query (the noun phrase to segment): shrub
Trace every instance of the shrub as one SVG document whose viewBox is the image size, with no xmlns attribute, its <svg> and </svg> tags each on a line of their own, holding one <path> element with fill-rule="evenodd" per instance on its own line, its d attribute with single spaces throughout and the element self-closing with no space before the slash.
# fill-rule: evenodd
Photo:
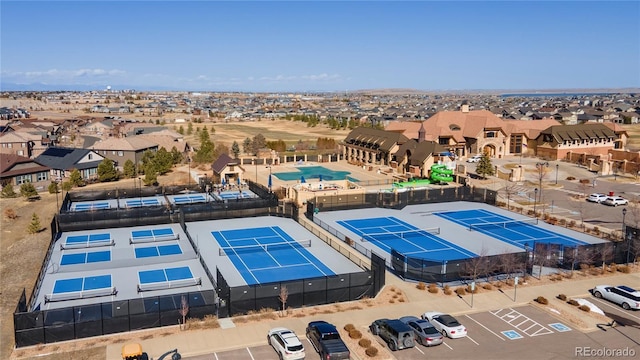
<svg viewBox="0 0 640 360">
<path fill-rule="evenodd" d="M 14 220 L 18 218 L 18 216 L 16 212 L 12 209 L 10 208 L 8 208 L 4 210 L 4 217 L 10 220 Z"/>
<path fill-rule="evenodd" d="M 570 220 L 568 224 L 569 227 L 575 227 L 576 225 L 576 221 L 574 220 Z"/>
<path fill-rule="evenodd" d="M 5 198 L 15 198 L 17 195 L 14 189 L 12 184 L 6 184 L 8 185 L 4 185 L 1 192 L 0 193 L 0 197 Z"/>
<path fill-rule="evenodd" d="M 358 343 L 361 347 L 366 348 L 370 347 L 371 345 L 371 340 L 365 338 L 361 338 Z"/>
<path fill-rule="evenodd" d="M 567 303 L 574 306 L 578 306 L 580 305 L 576 300 L 572 299 L 567 302 Z"/>
<path fill-rule="evenodd" d="M 483 287 L 485 290 L 491 290 L 493 289 L 493 285 L 489 284 L 484 284 Z"/>
<path fill-rule="evenodd" d="M 366 355 L 370 357 L 374 357 L 378 354 L 378 350 L 376 347 L 370 346 L 365 351 Z"/>
<path fill-rule="evenodd" d="M 456 294 L 462 296 L 460 295 L 465 295 L 466 293 L 466 288 L 462 287 L 460 287 L 455 290 Z"/>
<path fill-rule="evenodd" d="M 362 334 L 359 330 L 355 329 L 354 329 L 350 331 L 349 332 L 349 337 L 353 339 L 358 339 L 362 338 Z"/>
<path fill-rule="evenodd" d="M 421 290 L 425 290 L 426 288 L 426 284 L 423 282 L 419 282 L 416 286 L 417 289 Z"/>
<path fill-rule="evenodd" d="M 618 271 L 618 265 L 615 263 L 611 263 L 609 266 L 609 270 L 610 272 L 614 272 Z"/>
<path fill-rule="evenodd" d="M 548 300 L 544 297 L 543 296 L 539 296 L 534 300 L 540 304 L 545 305 L 549 304 L 548 303 Z"/>
<path fill-rule="evenodd" d="M 431 293 L 438 293 L 439 289 L 436 287 L 429 287 L 428 291 Z"/>
<path fill-rule="evenodd" d="M 467 293 L 474 293 L 474 294 L 478 293 L 478 289 L 479 287 L 477 286 L 476 285 L 472 292 L 471 285 L 467 285 L 466 289 L 465 289 Z"/>
<path fill-rule="evenodd" d="M 630 273 L 631 270 L 630 267 L 625 265 L 626 266 L 618 266 L 617 269 L 618 271 L 626 274 Z"/>
<path fill-rule="evenodd" d="M 452 295 L 453 293 L 453 291 L 449 288 L 445 288 L 443 291 L 444 294 L 447 295 Z"/>
<path fill-rule="evenodd" d="M 514 286 L 515 281 L 513 280 L 515 279 L 510 278 L 508 279 L 506 279 L 505 284 L 509 286 Z"/>
<path fill-rule="evenodd" d="M 559 299 L 563 301 L 566 301 L 567 298 L 565 294 L 560 294 L 556 297 Z"/>
<path fill-rule="evenodd" d="M 580 310 L 587 312 L 590 312 L 590 310 L 589 306 L 585 305 L 582 305 L 578 307 Z"/>
<path fill-rule="evenodd" d="M 572 176 L 568 176 L 566 179 L 566 180 L 571 181 L 576 180 L 576 178 Z"/>
<path fill-rule="evenodd" d="M 348 332 L 349 332 L 356 329 L 354 325 L 350 323 L 344 326 L 344 330 Z"/>
</svg>

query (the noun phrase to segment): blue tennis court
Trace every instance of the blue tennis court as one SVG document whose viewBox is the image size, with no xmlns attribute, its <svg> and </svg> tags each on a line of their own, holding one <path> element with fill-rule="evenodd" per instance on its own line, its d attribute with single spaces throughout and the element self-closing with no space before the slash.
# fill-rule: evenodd
<svg viewBox="0 0 640 360">
<path fill-rule="evenodd" d="M 167 268 L 154 270 L 140 271 L 138 273 L 139 280 L 140 284 L 160 283 L 167 282 L 183 280 L 193 279 L 193 275 L 189 267 L 185 266 L 186 267 Z"/>
<path fill-rule="evenodd" d="M 231 261 L 240 273 L 247 284 L 251 285 L 334 275 L 336 274 L 320 261 L 303 246 L 278 226 L 216 231 L 210 232 L 221 248 L 220 255 L 228 256 Z M 309 247 L 312 241 L 307 238 Z"/>
<path fill-rule="evenodd" d="M 135 258 L 142 258 L 153 257 L 174 255 L 183 254 L 179 244 L 170 244 L 168 245 L 148 246 L 136 248 L 135 251 Z"/>
<path fill-rule="evenodd" d="M 205 195 L 201 194 L 195 194 L 191 195 L 186 195 L 174 196 L 173 200 L 175 204 L 184 204 L 207 202 L 207 198 Z"/>
<path fill-rule="evenodd" d="M 54 282 L 53 294 L 76 292 L 111 288 L 112 284 L 111 275 L 100 275 L 98 276 L 83 277 L 66 279 L 59 279 Z"/>
<path fill-rule="evenodd" d="M 482 209 L 436 212 L 433 214 L 466 227 L 468 230 L 477 231 L 518 247 L 525 249 L 525 244 L 532 246 L 535 242 L 557 244 L 567 246 L 575 246 L 586 245 L 587 243 L 543 228 L 527 222 L 533 219 L 516 220 Z"/>
<path fill-rule="evenodd" d="M 111 253 L 108 249 L 107 251 L 83 252 L 76 253 L 72 254 L 66 254 L 62 255 L 60 263 L 61 266 L 68 265 L 73 265 L 91 263 L 102 262 L 106 262 L 111 260 Z"/>
<path fill-rule="evenodd" d="M 109 202 L 86 202 L 84 203 L 76 203 L 72 205 L 72 210 L 75 211 L 87 211 L 94 210 L 107 209 L 111 208 Z"/>
<path fill-rule="evenodd" d="M 85 247 L 98 246 L 105 245 L 105 243 L 112 243 L 111 233 L 99 233 L 97 234 L 83 235 L 69 236 L 66 238 L 65 245 L 67 247 Z"/>
<path fill-rule="evenodd" d="M 435 235 L 435 229 L 420 229 L 410 224 L 404 222 L 394 217 L 382 217 L 378 218 L 356 219 L 339 221 L 336 222 L 361 237 L 358 241 L 366 241 L 370 242 L 390 254 L 392 249 L 404 255 L 410 255 L 415 258 L 441 261 L 444 260 L 453 260 L 471 258 L 477 255 L 463 248 L 449 242 Z"/>
<path fill-rule="evenodd" d="M 131 236 L 130 240 L 132 243 L 141 242 L 148 242 L 179 239 L 179 236 L 175 234 L 172 228 L 161 228 L 159 229 L 153 229 L 137 230 L 131 231 Z"/>
<path fill-rule="evenodd" d="M 150 198 L 148 199 L 127 199 L 125 202 L 126 207 L 136 207 L 149 206 L 153 206 L 160 205 L 160 201 L 158 199 L 154 198 Z"/>
</svg>

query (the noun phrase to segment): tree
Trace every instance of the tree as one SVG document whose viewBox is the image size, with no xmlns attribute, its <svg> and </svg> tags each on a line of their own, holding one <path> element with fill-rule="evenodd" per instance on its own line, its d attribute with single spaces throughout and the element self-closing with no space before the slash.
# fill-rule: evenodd
<svg viewBox="0 0 640 360">
<path fill-rule="evenodd" d="M 237 141 L 234 141 L 231 148 L 231 151 L 236 159 L 238 158 L 240 153 L 240 149 L 239 145 Z"/>
<path fill-rule="evenodd" d="M 144 172 L 145 176 L 144 175 L 143 181 L 146 186 L 150 186 L 155 185 L 158 183 L 157 178 L 157 173 L 155 169 L 153 164 L 149 164 L 146 168 L 145 166 Z"/>
<path fill-rule="evenodd" d="M 179 152 L 175 146 L 173 146 L 171 150 L 172 163 L 175 165 L 181 163 L 184 159 L 184 158 L 183 154 Z"/>
<path fill-rule="evenodd" d="M 189 309 L 189 305 L 187 299 L 185 295 L 182 295 L 181 300 L 181 306 L 179 310 L 179 312 L 182 317 L 182 322 L 181 327 L 183 330 L 186 329 L 186 316 L 188 315 Z"/>
<path fill-rule="evenodd" d="M 167 151 L 163 146 L 157 151 L 153 160 L 154 166 L 157 171 L 160 175 L 167 173 L 172 168 L 173 164 L 173 158 L 172 154 Z"/>
<path fill-rule="evenodd" d="M 20 193 L 22 197 L 27 198 L 33 197 L 38 195 L 37 191 L 35 187 L 32 183 L 28 182 L 24 183 L 20 186 Z"/>
<path fill-rule="evenodd" d="M 187 128 L 187 135 L 192 135 L 193 131 L 193 126 L 191 122 L 189 122 Z"/>
<path fill-rule="evenodd" d="M 253 155 L 257 155 L 260 150 L 266 147 L 266 140 L 263 134 L 258 134 L 252 139 L 251 144 L 251 152 Z"/>
<path fill-rule="evenodd" d="M 124 163 L 123 168 L 123 174 L 125 178 L 135 178 L 137 174 L 136 173 L 136 169 L 135 165 L 132 160 L 129 159 Z"/>
<path fill-rule="evenodd" d="M 215 153 L 214 152 L 215 148 L 213 143 L 210 140 L 209 136 L 208 131 L 203 131 L 200 135 L 200 143 L 201 141 L 200 147 L 196 152 L 193 158 L 194 162 L 199 163 L 209 163 L 213 162 Z"/>
<path fill-rule="evenodd" d="M 218 158 L 220 155 L 224 154 L 229 155 L 230 150 L 229 149 L 226 145 L 219 143 L 215 148 L 213 158 L 214 160 Z"/>
<path fill-rule="evenodd" d="M 491 272 L 492 270 L 487 257 L 488 250 L 484 245 L 477 256 L 466 261 L 464 265 L 463 272 L 468 278 L 475 282 L 480 275 L 487 274 Z"/>
<path fill-rule="evenodd" d="M 507 275 L 507 278 L 511 278 L 512 274 L 521 272 L 526 264 L 524 264 L 520 261 L 519 254 L 508 251 L 510 250 L 506 250 L 499 256 L 500 266 L 502 272 Z"/>
<path fill-rule="evenodd" d="M 486 179 L 487 176 L 493 176 L 495 173 L 494 167 L 491 162 L 491 160 L 489 157 L 487 153 L 483 153 L 483 154 L 476 168 L 476 173 Z"/>
<path fill-rule="evenodd" d="M 508 182 L 503 189 L 503 191 L 506 197 L 507 201 L 507 210 L 510 210 L 510 203 L 511 197 L 517 193 L 518 186 L 514 183 Z"/>
<path fill-rule="evenodd" d="M 74 169 L 71 173 L 69 178 L 69 182 L 75 187 L 82 185 L 84 181 L 83 182 L 82 176 L 79 170 L 78 169 Z"/>
<path fill-rule="evenodd" d="M 73 184 L 69 181 L 66 181 L 61 184 L 62 191 L 67 191 L 67 192 L 71 190 L 73 188 Z"/>
<path fill-rule="evenodd" d="M 15 192 L 12 184 L 7 184 L 5 185 L 4 185 L 1 192 L 0 193 L 0 197 L 5 198 L 14 198 L 17 196 L 16 192 Z"/>
<path fill-rule="evenodd" d="M 51 194 L 55 194 L 59 192 L 59 187 L 57 182 L 54 181 L 50 183 L 48 187 L 48 192 Z"/>
<path fill-rule="evenodd" d="M 32 219 L 27 229 L 29 234 L 35 234 L 41 231 L 42 228 L 38 215 L 35 213 L 32 214 Z"/>
<path fill-rule="evenodd" d="M 183 126 L 181 124 L 177 131 L 179 134 L 184 135 L 184 133 L 185 131 Z"/>
<path fill-rule="evenodd" d="M 114 181 L 118 180 L 119 176 L 118 172 L 114 165 L 114 162 L 110 159 L 104 158 L 102 162 L 98 165 L 97 172 L 98 178 L 100 182 L 107 182 Z"/>
<path fill-rule="evenodd" d="M 280 292 L 279 295 L 279 301 L 281 302 L 282 306 L 281 311 L 281 315 L 284 316 L 284 313 L 286 309 L 286 305 L 288 298 L 288 294 L 289 296 L 288 290 L 286 286 L 281 286 Z"/>
<path fill-rule="evenodd" d="M 247 153 L 251 153 L 251 143 L 252 143 L 250 138 L 248 136 L 243 142 L 243 152 L 249 154 Z"/>
</svg>

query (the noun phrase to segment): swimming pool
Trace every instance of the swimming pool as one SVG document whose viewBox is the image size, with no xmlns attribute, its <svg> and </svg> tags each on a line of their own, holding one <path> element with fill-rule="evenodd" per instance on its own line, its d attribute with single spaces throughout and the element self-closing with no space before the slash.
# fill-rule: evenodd
<svg viewBox="0 0 640 360">
<path fill-rule="evenodd" d="M 273 173 L 274 176 L 281 180 L 287 181 L 296 180 L 320 179 L 325 180 L 342 180 L 347 179 L 351 181 L 359 181 L 349 176 L 350 172 L 346 171 L 336 171 L 328 169 L 322 166 L 303 166 L 295 168 L 298 171 L 288 172 L 283 172 Z"/>
</svg>

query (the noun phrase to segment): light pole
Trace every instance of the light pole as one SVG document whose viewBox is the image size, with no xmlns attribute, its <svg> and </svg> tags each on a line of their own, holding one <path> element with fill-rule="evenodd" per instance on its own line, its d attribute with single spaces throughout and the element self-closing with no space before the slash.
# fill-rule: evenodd
<svg viewBox="0 0 640 360">
<path fill-rule="evenodd" d="M 547 168 L 548 168 L 549 164 L 548 162 L 539 162 L 537 163 L 536 164 L 536 168 L 538 169 L 539 183 L 540 195 L 540 199 L 541 201 L 542 191 L 542 180 L 544 173 L 544 169 Z"/>
<path fill-rule="evenodd" d="M 191 159 L 188 155 L 187 159 L 188 165 L 188 182 L 187 189 L 189 189 L 190 185 L 190 177 L 191 179 L 190 168 Z"/>
<path fill-rule="evenodd" d="M 272 188 L 272 169 L 271 165 L 266 166 L 269 168 L 269 173 L 268 184 L 269 192 L 271 192 Z"/>
<path fill-rule="evenodd" d="M 623 214 L 622 221 L 622 239 L 627 241 L 627 246 L 626 263 L 627 267 L 629 264 L 629 259 L 630 247 L 631 239 L 627 239 L 626 232 L 626 227 L 625 220 L 627 209 L 623 207 L 622 212 L 622 216 Z"/>
<path fill-rule="evenodd" d="M 534 217 L 537 218 L 536 206 L 537 204 L 537 198 L 538 188 L 535 188 L 534 191 Z"/>
<path fill-rule="evenodd" d="M 556 166 L 556 174 L 555 183 L 557 186 L 558 182 L 558 176 L 559 164 L 554 165 Z"/>
<path fill-rule="evenodd" d="M 56 190 L 56 203 L 57 209 L 56 211 L 59 215 L 59 210 L 60 208 L 58 198 L 58 193 L 59 191 L 58 186 L 59 184 L 57 178 L 55 181 L 56 187 L 55 192 Z"/>
</svg>

